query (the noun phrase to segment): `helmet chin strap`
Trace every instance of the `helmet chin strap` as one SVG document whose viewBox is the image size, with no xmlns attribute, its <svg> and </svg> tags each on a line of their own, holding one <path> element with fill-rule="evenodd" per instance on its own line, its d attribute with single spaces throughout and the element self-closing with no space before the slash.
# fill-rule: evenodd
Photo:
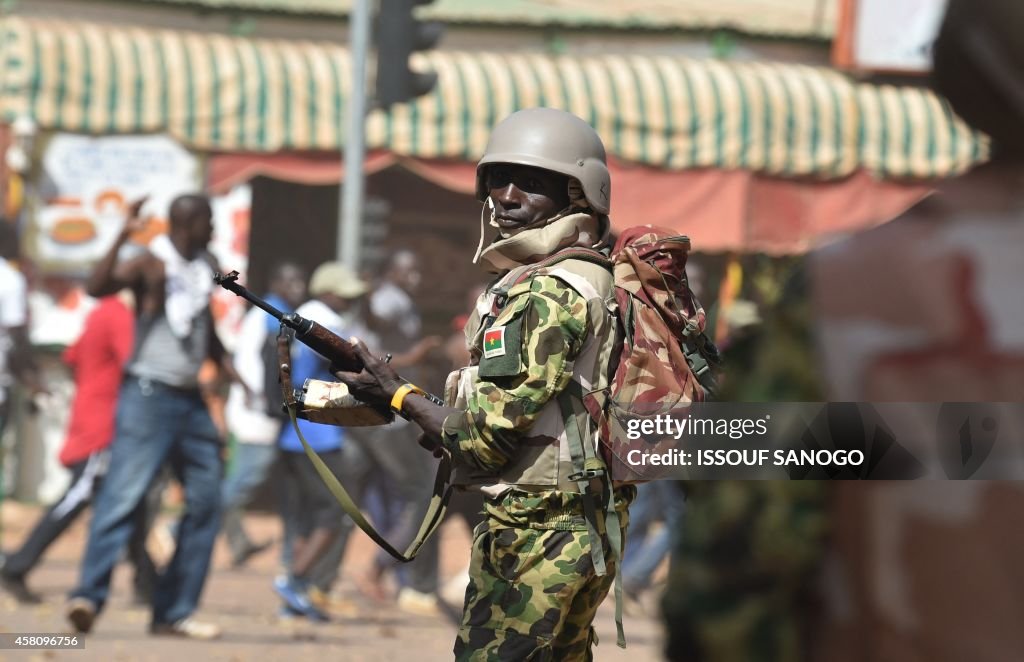
<svg viewBox="0 0 1024 662">
<path fill-rule="evenodd" d="M 496 211 L 492 199 L 487 196 L 481 210 L 480 219 L 480 233 L 478 245 L 472 261 L 474 265 L 478 263 L 484 247 L 487 220 L 488 216 L 491 224 L 496 226 Z"/>
</svg>

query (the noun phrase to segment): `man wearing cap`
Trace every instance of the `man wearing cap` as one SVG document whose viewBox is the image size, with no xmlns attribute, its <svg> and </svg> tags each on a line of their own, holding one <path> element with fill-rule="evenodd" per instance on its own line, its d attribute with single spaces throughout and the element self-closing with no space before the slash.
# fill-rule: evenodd
<svg viewBox="0 0 1024 662">
<path fill-rule="evenodd" d="M 326 554 L 352 524 L 324 483 L 307 457 L 293 425 L 287 423 L 282 430 L 279 442 L 284 480 L 282 486 L 289 512 L 282 513 L 286 530 L 292 527 L 290 562 L 288 575 L 275 578 L 274 588 L 282 599 L 286 613 L 305 616 L 313 620 L 325 621 L 329 617 L 309 598 L 309 590 Z M 313 298 L 296 309 L 298 315 L 315 321 L 330 331 L 343 336 L 367 333 L 359 320 L 359 310 L 369 289 L 368 285 L 341 263 L 328 262 L 315 269 L 308 289 Z M 297 421 L 304 438 L 331 470 L 346 483 L 346 469 L 342 459 L 343 431 L 340 427 Z M 293 343 L 292 378 L 297 385 L 309 378 L 331 380 L 328 362 L 301 343 Z"/>
<path fill-rule="evenodd" d="M 590 659 L 595 611 L 613 583 L 620 539 L 626 528 L 626 508 L 636 492 L 631 486 L 612 491 L 600 476 L 591 481 L 578 475 L 582 455 L 597 455 L 595 427 L 581 404 L 582 391 L 605 387 L 615 338 L 614 320 L 605 304 L 613 289 L 612 275 L 606 267 L 580 259 L 566 259 L 565 250 L 579 248 L 608 253 L 610 182 L 602 141 L 588 124 L 567 112 L 540 108 L 517 112 L 496 126 L 477 171 L 477 198 L 483 202 L 480 245 L 474 259 L 497 278 L 480 298 L 466 329 L 472 365 L 450 374 L 443 407 L 428 400 L 359 342 L 356 347 L 367 367 L 360 373 L 336 373 L 358 397 L 386 405 L 423 428 L 422 444 L 452 456 L 456 470 L 455 483 L 483 491 L 486 520 L 474 531 L 470 573 L 462 621 L 454 652 L 458 660 Z"/>
</svg>

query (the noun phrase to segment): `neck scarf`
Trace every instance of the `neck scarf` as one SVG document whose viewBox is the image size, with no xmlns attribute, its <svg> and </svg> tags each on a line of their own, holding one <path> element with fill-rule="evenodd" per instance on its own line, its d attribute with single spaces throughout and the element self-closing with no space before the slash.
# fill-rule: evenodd
<svg viewBox="0 0 1024 662">
<path fill-rule="evenodd" d="M 173 334 L 182 340 L 191 334 L 195 319 L 206 310 L 213 287 L 213 271 L 203 254 L 191 260 L 187 260 L 180 254 L 166 234 L 155 236 L 149 245 L 149 251 L 164 264 L 166 277 L 164 313 Z"/>
<path fill-rule="evenodd" d="M 605 218 L 582 212 L 572 212 L 552 218 L 539 227 L 528 227 L 498 238 L 490 246 L 478 252 L 477 260 L 482 261 L 489 272 L 500 274 L 507 272 L 516 267 L 535 263 L 563 249 L 571 247 L 600 248 L 606 244 L 610 225 Z"/>
</svg>

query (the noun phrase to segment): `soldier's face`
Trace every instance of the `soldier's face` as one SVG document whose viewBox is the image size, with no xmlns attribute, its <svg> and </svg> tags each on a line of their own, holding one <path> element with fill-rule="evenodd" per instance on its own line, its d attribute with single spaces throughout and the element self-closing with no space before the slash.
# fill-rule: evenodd
<svg viewBox="0 0 1024 662">
<path fill-rule="evenodd" d="M 494 204 L 496 221 L 501 228 L 509 230 L 520 229 L 549 219 L 569 206 L 568 177 L 553 172 L 533 167 L 509 164 L 497 164 L 488 167 L 485 181 L 490 198 Z"/>
</svg>

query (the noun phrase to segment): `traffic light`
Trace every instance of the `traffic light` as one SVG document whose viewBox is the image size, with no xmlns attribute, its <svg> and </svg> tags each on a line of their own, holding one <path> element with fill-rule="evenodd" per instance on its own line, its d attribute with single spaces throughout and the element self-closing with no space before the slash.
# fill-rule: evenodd
<svg viewBox="0 0 1024 662">
<path fill-rule="evenodd" d="M 442 23 L 432 21 L 419 21 L 413 14 L 414 7 L 427 4 L 434 0 L 381 0 L 377 21 L 377 56 L 376 101 L 382 107 L 405 102 L 430 92 L 437 83 L 437 74 L 433 72 L 421 72 L 410 69 L 409 59 L 413 52 L 429 49 L 437 43 L 443 31 Z"/>
<path fill-rule="evenodd" d="M 388 219 L 392 212 L 392 207 L 387 199 L 371 196 L 364 201 L 363 220 L 361 231 L 360 262 L 361 268 L 374 272 L 379 271 L 384 265 L 389 253 L 386 247 L 386 241 L 391 231 Z"/>
</svg>

